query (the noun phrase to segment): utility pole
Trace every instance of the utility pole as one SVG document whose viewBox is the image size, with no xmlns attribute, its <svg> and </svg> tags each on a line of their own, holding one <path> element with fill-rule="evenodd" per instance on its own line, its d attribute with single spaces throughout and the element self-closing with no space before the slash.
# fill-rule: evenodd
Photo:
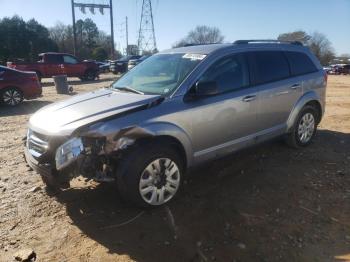
<svg viewBox="0 0 350 262">
<path fill-rule="evenodd" d="M 140 24 L 138 42 L 138 48 L 141 54 L 144 50 L 145 51 L 153 53 L 157 48 L 156 44 L 156 40 L 154 26 L 152 9 L 152 5 L 151 0 L 143 0 L 142 6 L 142 10 Z"/>
<path fill-rule="evenodd" d="M 71 0 L 72 10 L 73 27 L 73 52 L 76 57 L 76 33 L 75 18 L 74 0 Z"/>
<path fill-rule="evenodd" d="M 111 29 L 111 57 L 114 61 L 115 57 L 115 52 L 114 39 L 114 35 L 113 18 L 113 11 L 112 0 L 110 0 L 110 6 L 109 4 L 110 9 L 110 13 Z"/>
<path fill-rule="evenodd" d="M 129 48 L 128 37 L 128 18 L 126 15 L 126 23 L 125 21 L 126 25 L 126 55 L 129 55 L 129 50 L 128 46 Z"/>
<path fill-rule="evenodd" d="M 85 12 L 85 8 L 88 8 L 92 14 L 95 14 L 94 8 L 99 9 L 101 14 L 103 15 L 104 13 L 104 9 L 110 9 L 110 13 L 111 33 L 111 56 L 113 60 L 115 57 L 114 38 L 113 17 L 113 5 L 112 0 L 109 1 L 109 5 L 107 4 L 98 4 L 82 3 L 78 3 L 73 0 L 71 0 L 72 8 L 73 31 L 73 39 L 74 55 L 76 55 L 77 49 L 76 33 L 75 18 L 75 7 L 78 7 L 84 14 Z"/>
</svg>

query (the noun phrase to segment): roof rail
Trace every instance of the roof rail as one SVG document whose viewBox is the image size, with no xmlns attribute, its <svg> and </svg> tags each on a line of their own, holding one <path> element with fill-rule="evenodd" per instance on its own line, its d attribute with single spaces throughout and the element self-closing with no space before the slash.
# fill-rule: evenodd
<svg viewBox="0 0 350 262">
<path fill-rule="evenodd" d="M 187 43 L 189 44 L 184 44 L 183 47 L 200 46 L 198 45 L 212 45 L 217 43 L 205 43 L 201 44 L 191 43 Z"/>
<path fill-rule="evenodd" d="M 262 40 L 237 40 L 232 44 L 241 44 L 258 43 L 269 43 L 286 44 L 290 44 L 302 46 L 304 45 L 299 41 L 286 41 L 278 40 L 264 39 Z"/>
</svg>

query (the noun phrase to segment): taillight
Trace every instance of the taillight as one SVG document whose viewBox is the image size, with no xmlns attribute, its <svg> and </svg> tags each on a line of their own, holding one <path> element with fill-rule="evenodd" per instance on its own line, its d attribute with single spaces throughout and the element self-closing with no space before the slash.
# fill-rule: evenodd
<svg viewBox="0 0 350 262">
<path fill-rule="evenodd" d="M 326 72 L 324 69 L 324 80 L 327 85 L 328 77 L 327 70 Z"/>
<path fill-rule="evenodd" d="M 38 79 L 37 75 L 34 75 L 29 78 L 33 81 L 38 81 Z"/>
<path fill-rule="evenodd" d="M 13 62 L 7 62 L 7 67 L 14 69 L 16 68 L 16 65 L 13 64 Z"/>
</svg>

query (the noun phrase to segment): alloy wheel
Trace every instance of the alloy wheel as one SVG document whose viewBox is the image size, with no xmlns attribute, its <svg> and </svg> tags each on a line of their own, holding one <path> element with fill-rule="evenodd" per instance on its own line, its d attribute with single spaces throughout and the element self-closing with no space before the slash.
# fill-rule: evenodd
<svg viewBox="0 0 350 262">
<path fill-rule="evenodd" d="M 23 99 L 22 94 L 16 89 L 12 88 L 3 92 L 2 99 L 4 103 L 11 106 L 15 106 L 19 104 Z"/>
<path fill-rule="evenodd" d="M 139 185 L 139 192 L 141 196 L 144 201 L 151 205 L 161 205 L 167 202 L 174 197 L 180 185 L 180 170 L 176 163 L 168 158 L 158 158 L 150 163 L 144 170 L 141 175 Z"/>
<path fill-rule="evenodd" d="M 309 142 L 313 135 L 315 130 L 315 119 L 312 113 L 306 113 L 301 119 L 298 126 L 298 135 L 300 142 L 304 144 Z"/>
</svg>

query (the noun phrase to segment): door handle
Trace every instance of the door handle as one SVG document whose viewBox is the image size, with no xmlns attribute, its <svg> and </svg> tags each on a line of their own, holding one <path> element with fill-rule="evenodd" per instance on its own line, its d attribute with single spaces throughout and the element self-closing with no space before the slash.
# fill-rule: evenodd
<svg viewBox="0 0 350 262">
<path fill-rule="evenodd" d="M 289 91 L 280 91 L 282 92 L 278 92 L 277 95 L 284 95 L 289 94 Z"/>
<path fill-rule="evenodd" d="M 292 89 L 296 89 L 302 86 L 300 85 L 302 84 L 293 84 L 290 88 Z"/>
<path fill-rule="evenodd" d="M 248 102 L 252 101 L 256 99 L 256 95 L 249 95 L 251 96 L 247 96 L 242 99 L 243 102 Z"/>
</svg>

